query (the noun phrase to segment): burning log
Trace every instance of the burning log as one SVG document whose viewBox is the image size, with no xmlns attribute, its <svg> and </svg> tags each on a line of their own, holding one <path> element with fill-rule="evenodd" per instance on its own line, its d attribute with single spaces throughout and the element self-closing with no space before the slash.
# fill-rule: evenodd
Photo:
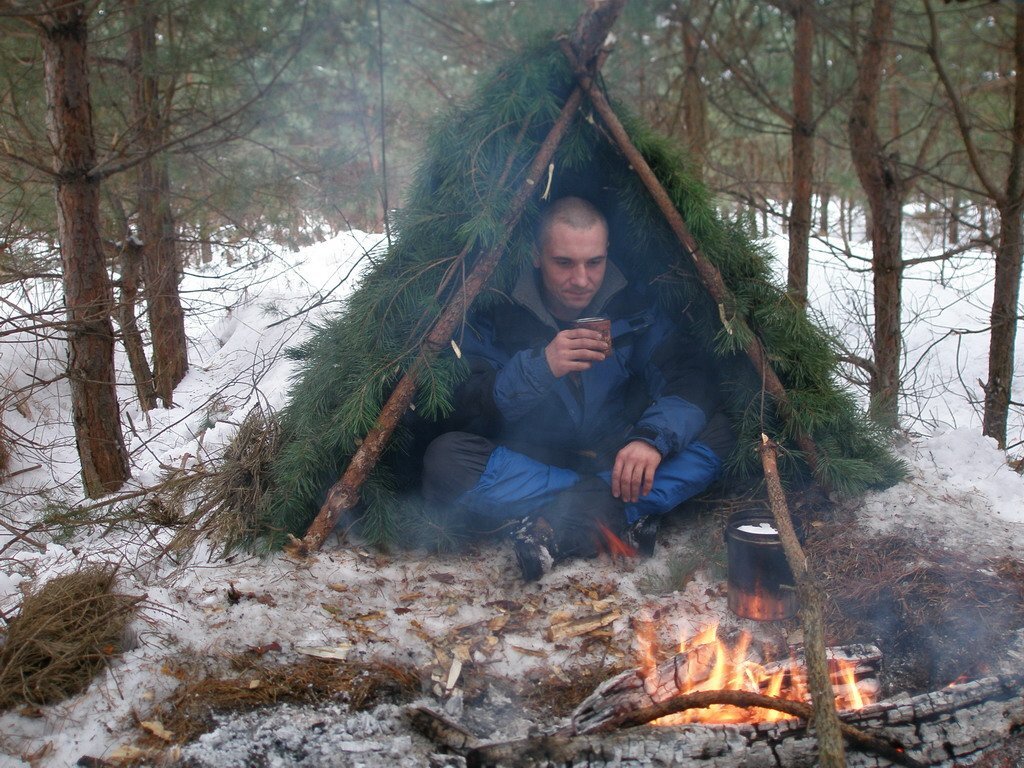
<svg viewBox="0 0 1024 768">
<path fill-rule="evenodd" d="M 715 643 L 706 643 L 679 653 L 649 670 L 639 668 L 627 671 L 604 682 L 576 708 L 568 725 L 559 732 L 566 735 L 577 735 L 605 731 L 623 722 L 636 712 L 653 708 L 686 691 L 692 691 L 708 680 L 721 653 L 720 647 Z M 882 653 L 876 647 L 868 644 L 828 649 L 828 655 L 833 688 L 839 700 L 850 701 L 848 685 L 854 684 L 863 700 L 872 701 L 880 688 L 877 678 Z M 761 667 L 761 679 L 756 680 L 759 694 L 767 692 L 771 680 L 777 680 L 789 690 L 798 691 L 802 700 L 806 691 L 806 669 L 795 648 L 789 659 L 770 663 Z M 846 679 L 840 673 L 841 669 L 848 670 Z"/>
<path fill-rule="evenodd" d="M 688 686 L 707 680 L 712 670 L 716 654 L 714 644 L 706 643 L 686 652 L 679 653 L 651 670 L 635 669 L 627 671 L 605 681 L 586 699 L 576 708 L 566 732 L 574 734 L 587 733 L 601 729 L 604 724 L 625 712 L 633 711 L 663 702 Z"/>
<path fill-rule="evenodd" d="M 821 765 L 818 744 L 803 720 L 790 719 L 778 722 L 745 723 L 726 725 L 692 725 L 658 728 L 627 728 L 613 732 L 574 736 L 563 733 L 511 742 L 481 745 L 466 752 L 467 766 L 517 765 L 541 767 L 568 765 L 606 766 L 627 764 L 678 765 L 698 761 L 709 768 L 804 768 Z M 904 764 L 946 765 L 965 764 L 1024 725 L 1024 675 L 1002 675 L 958 685 L 913 697 L 901 697 L 840 714 L 844 725 L 872 731 L 884 729 L 885 742 L 901 744 L 904 752 L 890 755 Z M 854 744 L 846 755 L 850 768 L 893 765 L 893 761 L 869 752 L 869 744 Z M 745 692 L 705 692 L 737 695 Z M 793 701 L 793 706 L 807 706 Z"/>
</svg>

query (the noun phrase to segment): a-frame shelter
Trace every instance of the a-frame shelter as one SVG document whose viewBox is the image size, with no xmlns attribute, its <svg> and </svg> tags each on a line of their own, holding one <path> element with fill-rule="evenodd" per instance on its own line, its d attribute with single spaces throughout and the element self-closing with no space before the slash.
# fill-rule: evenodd
<svg viewBox="0 0 1024 768">
<path fill-rule="evenodd" d="M 411 407 L 424 419 L 443 412 L 459 373 L 456 337 L 476 300 L 499 300 L 532 245 L 532 222 L 545 197 L 578 194 L 596 201 L 608 216 L 620 267 L 631 278 L 651 282 L 671 309 L 685 309 L 703 329 L 708 346 L 737 370 L 733 414 L 741 438 L 752 426 L 791 448 L 794 468 L 824 485 L 852 491 L 895 481 L 902 470 L 880 434 L 838 384 L 831 342 L 774 284 L 764 250 L 716 214 L 705 190 L 686 171 L 686 159 L 634 119 L 611 106 L 602 86 L 600 70 L 608 51 L 603 45 L 626 0 L 592 2 L 573 33 L 530 49 L 501 68 L 468 105 L 435 130 L 394 244 L 353 297 L 345 315 L 321 330 L 297 351 L 303 367 L 282 417 L 283 447 L 275 464 L 264 513 L 273 529 L 306 531 L 292 546 L 299 552 L 319 549 L 342 515 L 355 509 Z M 386 504 L 387 479 L 370 492 L 376 504 Z M 303 527 L 315 498 L 320 511 Z"/>
</svg>

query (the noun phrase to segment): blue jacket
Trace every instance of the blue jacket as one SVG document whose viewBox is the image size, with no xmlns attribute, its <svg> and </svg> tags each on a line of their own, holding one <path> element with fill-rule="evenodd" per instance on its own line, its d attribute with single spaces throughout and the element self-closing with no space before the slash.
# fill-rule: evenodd
<svg viewBox="0 0 1024 768">
<path fill-rule="evenodd" d="M 555 378 L 542 351 L 562 326 L 542 305 L 536 270 L 526 269 L 513 290 L 512 300 L 471 314 L 460 347 L 473 373 L 457 394 L 456 412 L 469 423 L 465 428 L 552 464 L 573 465 L 563 457 L 585 457 L 603 466 L 627 441 L 644 440 L 665 456 L 673 456 L 697 439 L 705 443 L 722 459 L 732 446 L 729 424 L 718 412 L 718 391 L 710 358 L 685 330 L 673 324 L 641 294 L 631 288 L 615 265 L 609 262 L 604 282 L 583 315 L 603 315 L 612 318 L 613 355 L 580 374 Z"/>
</svg>

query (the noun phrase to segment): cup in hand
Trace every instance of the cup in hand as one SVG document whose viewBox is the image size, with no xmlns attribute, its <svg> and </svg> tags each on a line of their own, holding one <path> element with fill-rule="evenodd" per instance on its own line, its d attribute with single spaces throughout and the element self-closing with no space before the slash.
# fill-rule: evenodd
<svg viewBox="0 0 1024 768">
<path fill-rule="evenodd" d="M 573 327 L 577 329 L 584 329 L 598 331 L 601 335 L 601 339 L 607 344 L 607 350 L 605 354 L 606 360 L 612 353 L 611 320 L 606 317 L 589 317 L 587 318 L 580 318 L 575 321 Z"/>
</svg>

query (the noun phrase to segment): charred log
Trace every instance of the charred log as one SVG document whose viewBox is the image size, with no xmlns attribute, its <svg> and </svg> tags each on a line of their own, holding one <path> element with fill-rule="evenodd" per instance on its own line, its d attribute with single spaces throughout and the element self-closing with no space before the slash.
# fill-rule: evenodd
<svg viewBox="0 0 1024 768">
<path fill-rule="evenodd" d="M 803 720 L 796 719 L 770 723 L 629 728 L 610 733 L 579 736 L 556 734 L 513 742 L 482 745 L 466 753 L 468 766 L 596 766 L 634 764 L 660 766 L 689 764 L 698 761 L 709 768 L 743 765 L 747 768 L 810 768 L 821 763 L 816 739 Z M 1024 675 L 1006 675 L 974 681 L 913 697 L 899 697 L 839 715 L 844 724 L 876 735 L 885 742 L 902 744 L 905 757 L 920 764 L 935 766 L 965 764 L 1024 725 Z M 846 753 L 849 766 L 888 766 L 896 763 L 853 744 Z"/>
</svg>

